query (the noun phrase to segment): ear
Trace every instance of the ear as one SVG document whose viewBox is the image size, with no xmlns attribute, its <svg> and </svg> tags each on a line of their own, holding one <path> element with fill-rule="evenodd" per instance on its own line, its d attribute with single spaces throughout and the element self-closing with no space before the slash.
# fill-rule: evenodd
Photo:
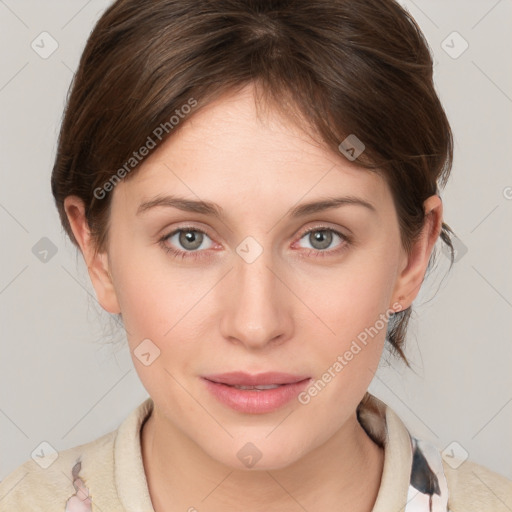
<svg viewBox="0 0 512 512">
<path fill-rule="evenodd" d="M 424 203 L 425 220 L 424 225 L 418 238 L 411 248 L 410 254 L 404 253 L 404 257 L 399 276 L 395 284 L 395 289 L 393 294 L 394 300 L 400 304 L 402 310 L 407 309 L 412 303 L 418 294 L 425 275 L 429 260 L 442 228 L 442 215 L 443 211 L 441 199 L 438 195 L 432 195 Z"/>
<path fill-rule="evenodd" d="M 85 207 L 83 202 L 78 196 L 67 196 L 64 201 L 64 207 L 72 230 L 81 250 L 99 303 L 107 312 L 115 314 L 121 313 L 109 268 L 108 254 L 105 252 L 100 253 L 96 252 L 96 247 L 91 236 L 87 220 L 85 214 Z"/>
</svg>

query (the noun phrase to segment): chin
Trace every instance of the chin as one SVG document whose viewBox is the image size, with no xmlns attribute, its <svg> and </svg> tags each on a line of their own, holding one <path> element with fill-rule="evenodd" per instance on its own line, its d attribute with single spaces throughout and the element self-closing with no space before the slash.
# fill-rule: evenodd
<svg viewBox="0 0 512 512">
<path fill-rule="evenodd" d="M 300 443 L 284 445 L 280 442 L 271 443 L 267 440 L 257 441 L 250 441 L 246 439 L 242 441 L 236 441 L 233 446 L 220 453 L 216 450 L 213 452 L 207 450 L 212 458 L 224 465 L 235 470 L 254 471 L 281 470 L 295 463 L 304 454 L 304 445 Z"/>
</svg>

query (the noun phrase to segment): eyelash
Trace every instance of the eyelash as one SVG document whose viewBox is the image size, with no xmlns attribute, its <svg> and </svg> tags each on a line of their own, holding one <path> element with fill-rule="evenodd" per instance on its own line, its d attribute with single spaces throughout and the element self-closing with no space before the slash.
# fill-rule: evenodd
<svg viewBox="0 0 512 512">
<path fill-rule="evenodd" d="M 179 259 L 194 258 L 208 258 L 211 256 L 205 254 L 205 251 L 183 251 L 175 249 L 166 244 L 167 239 L 180 232 L 185 232 L 189 231 L 196 232 L 209 236 L 204 230 L 191 226 L 184 226 L 165 235 L 159 240 L 159 243 L 166 252 L 174 257 Z M 321 257 L 327 257 L 339 254 L 349 246 L 352 242 L 352 238 L 332 228 L 325 226 L 316 226 L 303 232 L 299 238 L 299 241 L 308 234 L 312 232 L 329 231 L 340 237 L 342 243 L 337 249 L 331 250 L 324 250 L 306 249 L 306 256 Z"/>
</svg>

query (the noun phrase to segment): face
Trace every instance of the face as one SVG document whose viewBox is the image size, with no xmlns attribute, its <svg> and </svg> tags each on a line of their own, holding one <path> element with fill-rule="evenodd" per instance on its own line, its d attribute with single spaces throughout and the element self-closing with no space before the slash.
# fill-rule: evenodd
<svg viewBox="0 0 512 512">
<path fill-rule="evenodd" d="M 136 175 L 119 183 L 113 192 L 109 233 L 108 260 L 116 298 L 124 322 L 135 367 L 163 422 L 180 431 L 212 458 L 231 467 L 244 468 L 237 454 L 249 442 L 264 454 L 257 468 L 281 468 L 324 443 L 348 422 L 366 391 L 379 362 L 385 339 L 387 313 L 394 309 L 400 293 L 400 277 L 407 260 L 400 243 L 398 221 L 390 190 L 381 176 L 358 168 L 343 156 L 326 149 L 274 111 L 259 118 L 250 87 L 236 95 L 223 97 L 186 121 L 181 130 L 144 161 Z M 235 371 L 250 373 L 281 372 L 311 379 L 301 393 L 277 408 L 253 413 L 233 408 L 214 396 L 203 377 Z M 188 211 L 172 205 L 169 197 L 213 203 L 219 215 L 206 211 Z M 343 197 L 336 207 L 297 210 L 302 205 Z"/>
</svg>

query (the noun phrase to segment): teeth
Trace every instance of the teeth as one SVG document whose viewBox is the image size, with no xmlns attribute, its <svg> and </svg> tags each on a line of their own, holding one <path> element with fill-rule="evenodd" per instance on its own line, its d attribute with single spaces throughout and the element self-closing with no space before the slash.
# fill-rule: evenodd
<svg viewBox="0 0 512 512">
<path fill-rule="evenodd" d="M 268 385 L 248 386 L 235 385 L 231 387 L 235 387 L 236 389 L 245 390 L 261 390 L 274 389 L 281 386 L 282 385 L 275 384 L 273 385 Z"/>
</svg>

